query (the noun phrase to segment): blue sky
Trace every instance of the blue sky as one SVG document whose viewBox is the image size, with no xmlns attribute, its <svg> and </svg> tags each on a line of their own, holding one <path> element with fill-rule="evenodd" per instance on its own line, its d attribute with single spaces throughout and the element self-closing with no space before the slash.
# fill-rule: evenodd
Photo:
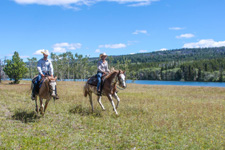
<svg viewBox="0 0 225 150">
<path fill-rule="evenodd" d="M 225 4 L 225 0 L 218 0 L 214 1 L 210 0 L 1 0 L 0 3 L 0 58 L 11 58 L 14 51 L 18 51 L 21 57 L 25 59 L 28 57 L 34 57 L 41 58 L 40 50 L 47 49 L 58 54 L 68 51 L 94 57 L 98 56 L 100 52 L 105 52 L 109 55 L 116 55 L 174 49 L 186 47 L 188 48 L 201 47 L 214 47 L 225 46 L 225 12 L 224 8 Z"/>
</svg>

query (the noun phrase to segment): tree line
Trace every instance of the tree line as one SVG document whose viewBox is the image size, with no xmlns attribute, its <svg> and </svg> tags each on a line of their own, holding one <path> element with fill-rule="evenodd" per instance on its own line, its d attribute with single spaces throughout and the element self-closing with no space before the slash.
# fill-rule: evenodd
<svg viewBox="0 0 225 150">
<path fill-rule="evenodd" d="M 107 59 L 110 68 L 126 70 L 126 75 L 128 79 L 135 80 L 154 80 L 177 81 L 198 81 L 225 82 L 225 47 L 221 47 L 219 48 L 205 48 L 183 49 L 170 50 L 166 51 L 161 51 L 149 53 L 143 53 L 131 55 L 112 56 L 108 56 Z M 100 59 L 97 57 L 90 58 L 79 54 L 73 54 L 70 52 L 65 53 L 59 54 L 51 53 L 50 57 L 52 61 L 54 69 L 54 73 L 60 80 L 69 79 L 86 79 L 97 73 L 97 63 Z M 23 74 L 23 78 L 32 78 L 38 74 L 37 67 L 37 58 L 33 57 L 34 58 L 28 58 L 24 64 L 25 68 Z M 0 64 L 1 68 L 5 68 L 9 64 L 13 62 L 13 59 L 6 61 L 5 65 Z M 6 70 L 2 69 L 1 74 L 6 73 Z M 14 59 L 20 55 L 16 53 L 17 56 Z M 21 59 L 17 58 L 17 62 Z"/>
</svg>

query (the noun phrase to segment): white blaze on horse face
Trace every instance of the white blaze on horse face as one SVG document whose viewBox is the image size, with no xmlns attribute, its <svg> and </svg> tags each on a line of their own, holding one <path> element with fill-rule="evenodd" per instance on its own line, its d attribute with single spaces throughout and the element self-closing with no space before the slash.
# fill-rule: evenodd
<svg viewBox="0 0 225 150">
<path fill-rule="evenodd" d="M 125 76 L 124 74 L 120 74 L 121 82 L 123 83 L 119 83 L 123 85 L 122 86 L 124 89 L 126 87 Z"/>
<path fill-rule="evenodd" d="M 52 92 L 52 96 L 55 96 L 57 94 L 55 93 L 56 87 L 56 82 L 55 81 L 51 81 L 50 84 L 51 88 L 53 91 Z"/>
</svg>

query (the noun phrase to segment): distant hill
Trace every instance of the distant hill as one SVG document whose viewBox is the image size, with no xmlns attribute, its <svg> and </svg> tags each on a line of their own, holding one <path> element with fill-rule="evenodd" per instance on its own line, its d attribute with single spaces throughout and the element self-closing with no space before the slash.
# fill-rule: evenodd
<svg viewBox="0 0 225 150">
<path fill-rule="evenodd" d="M 128 59 L 131 60 L 131 63 L 135 63 L 137 62 L 141 63 L 152 62 L 159 62 L 178 61 L 185 61 L 196 60 L 209 59 L 224 58 L 225 56 L 225 47 L 217 47 L 213 48 L 188 48 L 190 49 L 185 48 L 181 49 L 177 49 L 162 51 L 158 51 L 147 53 L 141 53 L 125 55 L 111 56 L 113 59 L 112 63 L 116 63 L 118 59 L 120 61 L 124 59 Z M 89 58 L 90 61 L 95 61 L 99 59 L 100 58 L 95 57 L 93 58 Z"/>
<path fill-rule="evenodd" d="M 131 55 L 113 56 L 115 62 L 125 57 L 125 58 L 130 59 L 132 63 L 139 62 L 158 62 L 173 61 L 177 61 L 184 60 L 182 61 L 196 60 L 209 59 L 224 58 L 225 56 L 225 47 L 220 47 L 216 48 L 200 48 L 184 49 L 180 49 L 161 51 L 157 51 L 149 53 L 140 53 Z"/>
</svg>

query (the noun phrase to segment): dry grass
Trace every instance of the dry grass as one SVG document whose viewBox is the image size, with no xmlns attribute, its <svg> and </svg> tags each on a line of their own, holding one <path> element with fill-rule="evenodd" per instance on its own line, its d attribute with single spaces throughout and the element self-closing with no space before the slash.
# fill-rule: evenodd
<svg viewBox="0 0 225 150">
<path fill-rule="evenodd" d="M 109 102 L 105 97 L 102 101 L 107 111 L 102 111 L 94 95 L 94 112 L 92 115 L 90 105 L 88 99 L 83 97 L 83 82 L 58 82 L 58 89 L 61 99 L 55 102 L 51 101 L 44 117 L 34 114 L 34 101 L 30 100 L 30 82 L 26 81 L 22 81 L 20 85 L 10 85 L 6 82 L 0 85 L 0 149 L 225 149 L 225 88 L 173 86 L 157 86 L 129 84 L 127 89 L 118 93 L 121 101 L 118 111 L 120 116 L 115 115 Z"/>
</svg>

